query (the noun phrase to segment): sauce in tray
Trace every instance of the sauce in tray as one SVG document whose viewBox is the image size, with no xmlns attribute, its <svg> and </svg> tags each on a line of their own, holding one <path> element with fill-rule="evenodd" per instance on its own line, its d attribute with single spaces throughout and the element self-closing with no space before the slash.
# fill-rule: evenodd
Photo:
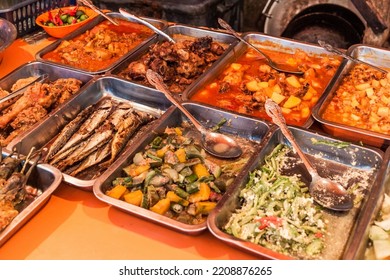
<svg viewBox="0 0 390 280">
<path fill-rule="evenodd" d="M 108 21 L 104 21 L 97 25 L 95 27 L 72 39 L 62 41 L 60 45 L 54 50 L 41 56 L 43 59 L 90 71 L 98 71 L 107 68 L 142 42 L 154 34 L 152 30 L 143 25 L 129 21 L 117 19 L 120 25 L 116 26 Z"/>
<path fill-rule="evenodd" d="M 201 102 L 232 111 L 263 119 L 270 120 L 264 109 L 264 103 L 267 98 L 271 98 L 281 106 L 286 122 L 291 125 L 304 125 L 311 115 L 311 111 L 338 68 L 341 61 L 338 57 L 311 55 L 299 49 L 293 54 L 262 48 L 262 51 L 269 55 L 276 63 L 298 69 L 304 72 L 304 75 L 300 76 L 278 72 L 266 64 L 266 60 L 253 50 L 249 49 L 234 62 L 230 64 L 210 83 L 190 97 L 191 100 Z"/>
</svg>

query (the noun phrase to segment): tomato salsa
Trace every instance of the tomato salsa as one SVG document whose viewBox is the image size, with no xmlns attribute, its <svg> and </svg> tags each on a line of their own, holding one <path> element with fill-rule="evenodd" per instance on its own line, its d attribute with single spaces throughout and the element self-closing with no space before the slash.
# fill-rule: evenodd
<svg viewBox="0 0 390 280">
<path fill-rule="evenodd" d="M 273 99 L 281 108 L 288 124 L 302 126 L 309 119 L 312 109 L 340 65 L 341 59 L 337 57 L 324 55 L 310 55 L 304 51 L 297 49 L 294 54 L 273 50 L 259 48 L 267 54 L 278 64 L 288 66 L 304 72 L 303 76 L 279 72 L 271 68 L 263 57 L 250 48 L 234 62 L 229 64 L 213 81 L 189 97 L 192 100 L 208 104 L 228 110 L 263 119 L 270 120 L 264 109 L 264 103 L 267 98 Z"/>
<path fill-rule="evenodd" d="M 141 43 L 155 33 L 144 25 L 124 20 L 116 19 L 120 26 L 117 26 L 108 21 L 103 21 L 91 29 L 69 40 L 64 40 L 55 50 L 43 55 L 43 59 L 71 66 L 77 68 L 90 71 L 97 71 L 104 70 Z"/>
</svg>

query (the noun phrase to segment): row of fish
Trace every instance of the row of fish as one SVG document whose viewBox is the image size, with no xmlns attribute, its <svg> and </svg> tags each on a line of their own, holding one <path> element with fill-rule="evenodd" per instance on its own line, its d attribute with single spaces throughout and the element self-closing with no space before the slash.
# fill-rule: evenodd
<svg viewBox="0 0 390 280">
<path fill-rule="evenodd" d="M 91 167 L 99 165 L 100 168 L 105 168 L 112 164 L 131 138 L 140 128 L 140 127 L 153 120 L 154 116 L 144 112 L 137 110 L 128 103 L 118 101 L 108 97 L 95 104 L 88 106 L 83 110 L 70 122 L 64 127 L 51 145 L 46 154 L 45 161 L 63 172 L 72 176 L 76 176 Z"/>
</svg>

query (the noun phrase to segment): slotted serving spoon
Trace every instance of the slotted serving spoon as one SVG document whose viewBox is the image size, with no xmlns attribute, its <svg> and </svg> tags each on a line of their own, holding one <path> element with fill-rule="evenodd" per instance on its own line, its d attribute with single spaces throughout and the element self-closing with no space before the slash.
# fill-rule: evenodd
<svg viewBox="0 0 390 280">
<path fill-rule="evenodd" d="M 355 58 L 343 52 L 322 40 L 318 40 L 318 44 L 327 51 L 341 56 L 356 63 L 359 63 L 364 64 L 377 70 L 385 74 L 386 74 L 389 72 L 385 70 L 370 63 L 368 63 L 357 58 Z"/>
<path fill-rule="evenodd" d="M 287 126 L 280 107 L 271 99 L 267 99 L 265 105 L 266 112 L 272 119 L 275 124 L 279 126 L 283 134 L 291 144 L 296 152 L 299 156 L 312 178 L 312 180 L 309 186 L 309 190 L 310 194 L 317 203 L 326 208 L 337 211 L 349 211 L 353 206 L 353 201 L 351 195 L 338 183 L 326 178 L 321 177 L 302 151 L 298 144 L 297 144 L 293 135 Z"/>
<path fill-rule="evenodd" d="M 267 61 L 268 65 L 274 69 L 280 72 L 288 73 L 297 75 L 301 75 L 305 74 L 301 71 L 294 70 L 290 69 L 287 69 L 288 65 L 283 65 L 283 67 L 281 67 L 276 63 L 266 54 L 251 43 L 242 38 L 229 24 L 222 19 L 218 17 L 218 22 L 222 27 L 239 40 L 262 55 Z"/>
<path fill-rule="evenodd" d="M 162 77 L 158 74 L 150 69 L 147 69 L 146 76 L 150 84 L 154 86 L 159 90 L 179 109 L 180 109 L 193 124 L 197 130 L 201 133 L 202 137 L 202 143 L 205 150 L 211 154 L 217 157 L 224 158 L 234 158 L 238 157 L 242 154 L 242 150 L 235 140 L 225 135 L 220 133 L 214 132 L 208 130 L 199 123 L 183 105 L 181 105 L 171 93 L 163 81 Z"/>
</svg>

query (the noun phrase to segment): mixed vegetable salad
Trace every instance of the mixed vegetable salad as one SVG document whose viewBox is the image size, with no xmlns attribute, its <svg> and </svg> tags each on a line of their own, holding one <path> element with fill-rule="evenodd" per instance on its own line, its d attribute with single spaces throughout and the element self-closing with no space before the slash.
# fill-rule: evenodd
<svg viewBox="0 0 390 280">
<path fill-rule="evenodd" d="M 289 175 L 284 175 L 282 171 L 292 149 L 282 144 L 278 144 L 270 154 L 266 156 L 264 164 L 250 173 L 249 180 L 245 187 L 240 191 L 240 197 L 243 201 L 242 206 L 234 212 L 223 229 L 228 233 L 238 238 L 249 241 L 273 250 L 293 257 L 309 259 L 318 256 L 325 247 L 324 235 L 326 231 L 326 223 L 320 207 L 315 204 L 309 194 L 308 189 L 297 174 Z"/>
</svg>

